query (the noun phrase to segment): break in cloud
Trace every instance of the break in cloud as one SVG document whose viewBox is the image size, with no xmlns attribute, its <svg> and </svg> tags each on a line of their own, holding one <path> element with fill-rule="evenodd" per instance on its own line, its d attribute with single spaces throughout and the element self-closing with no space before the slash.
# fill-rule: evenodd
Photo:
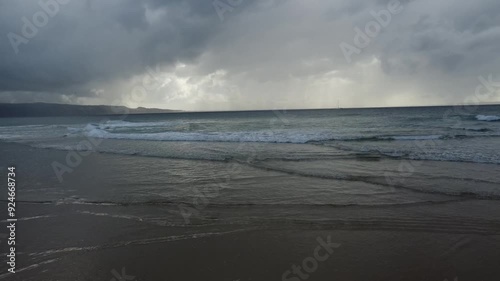
<svg viewBox="0 0 500 281">
<path fill-rule="evenodd" d="M 491 75 L 500 81 L 500 2 L 496 0 L 461 1 L 443 0 L 390 1 L 340 0 L 197 0 L 143 0 L 82 1 L 78 0 L 0 1 L 0 102 L 57 102 L 87 104 L 117 104 L 190 110 L 222 110 L 336 107 L 338 102 L 344 107 L 454 104 L 466 102 L 479 84 L 478 77 Z M 483 102 L 500 101 L 500 95 L 489 95 Z"/>
</svg>

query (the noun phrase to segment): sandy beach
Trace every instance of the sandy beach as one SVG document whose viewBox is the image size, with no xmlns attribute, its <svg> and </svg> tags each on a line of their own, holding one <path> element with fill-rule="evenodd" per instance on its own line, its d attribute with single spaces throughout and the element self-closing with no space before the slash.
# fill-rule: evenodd
<svg viewBox="0 0 500 281">
<path fill-rule="evenodd" d="M 471 197 L 403 205 L 381 206 L 324 206 L 236 205 L 224 206 L 209 204 L 199 211 L 203 214 L 186 225 L 177 204 L 169 202 L 143 203 L 134 202 L 114 204 L 108 200 L 94 201 L 68 194 L 83 194 L 107 187 L 98 184 L 99 180 L 87 178 L 87 174 L 118 172 L 124 163 L 139 163 L 135 157 L 97 153 L 90 154 L 81 167 L 60 184 L 50 172 L 50 162 L 65 157 L 68 152 L 34 148 L 23 145 L 2 143 L 0 147 L 7 163 L 16 163 L 18 167 L 18 239 L 17 271 L 16 275 L 2 274 L 0 278 L 7 280 L 112 280 L 118 276 L 126 280 L 380 280 L 496 280 L 500 273 L 497 263 L 500 258 L 500 207 L 496 200 L 482 200 Z M 322 245 L 319 240 L 333 244 L 331 253 L 323 245 L 315 259 L 315 249 Z M 146 157 L 140 160 L 154 168 L 154 162 L 166 160 Z M 44 188 L 45 198 L 30 195 Z M 51 178 L 49 186 L 42 181 Z M 6 248 L 3 244 L 2 256 Z"/>
</svg>

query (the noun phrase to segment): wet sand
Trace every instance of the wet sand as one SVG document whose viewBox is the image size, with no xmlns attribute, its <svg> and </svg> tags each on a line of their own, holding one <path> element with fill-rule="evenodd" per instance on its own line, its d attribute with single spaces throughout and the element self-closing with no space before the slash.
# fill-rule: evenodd
<svg viewBox="0 0 500 281">
<path fill-rule="evenodd" d="M 179 215 L 177 205 L 161 204 L 91 204 L 76 197 L 67 197 L 76 189 L 87 188 L 86 192 L 98 195 L 98 190 L 107 188 L 96 177 L 88 179 L 88 173 L 100 170 L 105 174 L 128 158 L 123 156 L 92 153 L 62 184 L 56 180 L 50 165 L 52 161 L 64 159 L 68 152 L 33 148 L 20 145 L 1 144 L 2 165 L 17 164 L 19 179 L 19 190 L 17 238 L 18 242 L 17 274 L 6 273 L 6 263 L 0 264 L 0 280 L 114 280 L 231 280 L 413 280 L 417 281 L 468 280 L 498 280 L 500 276 L 500 205 L 497 200 L 484 200 L 463 196 L 456 199 L 397 206 L 347 206 L 343 207 L 277 206 L 205 206 L 202 218 L 186 225 Z M 315 250 L 328 238 L 338 246 L 330 252 L 324 247 L 320 249 L 321 261 L 315 257 Z M 29 189 L 47 190 L 45 197 L 30 195 Z M 1 253 L 5 258 L 6 242 L 1 241 Z M 293 265 L 301 266 L 300 273 L 293 273 Z M 7 218 L 2 211 L 2 221 Z"/>
<path fill-rule="evenodd" d="M 318 237 L 341 245 L 324 261 L 318 261 L 317 269 L 307 274 L 311 280 L 452 280 L 456 277 L 460 280 L 498 280 L 500 253 L 500 235 L 469 234 L 397 229 L 384 230 L 350 227 L 328 227 L 278 226 L 241 226 L 184 228 L 160 226 L 96 216 L 84 216 L 73 214 L 68 210 L 55 218 L 20 222 L 19 233 L 20 248 L 23 253 L 19 255 L 19 272 L 14 275 L 0 276 L 6 280 L 112 280 L 114 269 L 121 273 L 122 267 L 127 274 L 135 276 L 135 280 L 293 280 L 294 274 L 288 275 L 289 279 L 282 279 L 282 275 L 294 265 L 302 266 L 305 259 L 314 256 L 314 250 L 319 246 Z M 27 209 L 31 207 L 20 205 Z"/>
</svg>

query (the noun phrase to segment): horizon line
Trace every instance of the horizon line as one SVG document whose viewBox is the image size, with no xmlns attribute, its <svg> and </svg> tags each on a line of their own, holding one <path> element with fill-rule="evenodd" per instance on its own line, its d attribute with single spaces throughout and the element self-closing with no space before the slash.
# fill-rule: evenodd
<svg viewBox="0 0 500 281">
<path fill-rule="evenodd" d="M 183 113 L 213 113 L 236 112 L 245 112 L 268 111 L 294 111 L 317 110 L 323 110 L 366 109 L 378 109 L 401 108 L 413 108 L 436 107 L 451 107 L 474 106 L 500 106 L 500 101 L 496 101 L 489 103 L 463 104 L 423 105 L 388 106 L 377 106 L 355 107 L 329 107 L 307 108 L 285 108 L 263 109 L 219 110 L 189 110 L 146 107 L 142 106 L 134 107 L 129 107 L 125 105 L 116 105 L 94 104 L 75 104 L 67 103 L 45 102 L 22 102 L 0 103 L 0 104 L 52 104 L 59 105 L 82 106 L 98 106 L 119 107 L 123 107 L 131 109 L 151 109 L 171 111 L 172 112 L 144 113 L 134 113 L 134 115 L 141 114 L 160 114 Z"/>
</svg>

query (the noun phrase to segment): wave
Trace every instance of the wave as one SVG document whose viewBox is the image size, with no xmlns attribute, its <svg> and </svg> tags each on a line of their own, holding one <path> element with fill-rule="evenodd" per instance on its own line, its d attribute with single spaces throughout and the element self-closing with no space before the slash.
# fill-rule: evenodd
<svg viewBox="0 0 500 281">
<path fill-rule="evenodd" d="M 488 154 L 489 157 L 473 157 L 475 155 L 443 153 L 439 151 L 432 151 L 412 150 L 408 147 L 406 149 L 402 148 L 398 150 L 390 149 L 385 149 L 372 145 L 367 145 L 360 149 L 357 147 L 351 147 L 346 145 L 342 145 L 327 143 L 326 146 L 352 154 L 352 156 L 362 160 L 367 160 L 381 158 L 386 158 L 400 160 L 434 161 L 445 162 L 476 163 L 489 164 L 493 164 L 497 165 L 500 164 L 500 157 L 495 154 Z"/>
<path fill-rule="evenodd" d="M 453 138 L 457 136 L 439 135 L 396 135 L 392 136 L 348 136 L 336 137 L 326 140 L 329 141 L 403 141 L 424 140 L 435 140 Z M 309 141 L 312 142 L 314 141 Z"/>
<path fill-rule="evenodd" d="M 75 145 L 55 144 L 25 144 L 17 143 L 22 145 L 26 145 L 30 147 L 44 149 L 51 149 L 65 151 L 72 151 L 89 152 L 103 154 L 115 155 L 136 156 L 141 157 L 156 158 L 178 160 L 208 161 L 211 162 L 225 162 L 229 161 L 234 158 L 230 156 L 220 155 L 185 155 L 187 154 L 179 155 L 160 155 L 152 153 L 133 151 L 113 150 L 99 149 L 95 148 L 89 149 Z"/>
<path fill-rule="evenodd" d="M 99 128 L 104 129 L 116 128 L 125 127 L 162 127 L 172 125 L 174 124 L 167 122 L 130 122 L 118 120 L 111 120 L 101 124 L 96 124 Z"/>
<path fill-rule="evenodd" d="M 178 122 L 130 122 L 118 120 L 111 120 L 103 123 L 90 123 L 83 127 L 74 127 L 68 126 L 66 127 L 70 134 L 74 134 L 78 133 L 92 130 L 97 128 L 103 130 L 115 129 L 124 128 L 141 128 L 164 127 L 169 127 L 178 125 Z"/>
<path fill-rule="evenodd" d="M 312 155 L 308 156 L 300 155 L 295 156 L 293 155 L 275 157 L 262 155 L 259 159 L 260 160 L 303 161 L 328 160 L 355 159 L 363 161 L 384 159 L 384 158 L 400 160 L 406 159 L 409 160 L 428 161 L 451 162 L 493 164 L 497 165 L 500 164 L 500 158 L 495 155 L 490 155 L 490 157 L 476 158 L 465 155 L 454 155 L 443 153 L 427 153 L 411 150 L 403 150 L 383 149 L 376 146 L 365 145 L 361 148 L 347 146 L 339 143 L 331 142 L 306 142 L 310 144 L 329 147 L 333 148 L 337 151 L 345 152 L 345 154 L 337 155 Z M 219 162 L 226 162 L 240 159 L 233 155 L 211 154 L 197 154 L 193 155 L 189 154 L 159 154 L 155 151 L 149 152 L 145 151 L 123 150 L 111 148 L 87 149 L 73 145 L 59 144 L 36 144 L 14 142 L 17 144 L 35 148 L 46 149 L 51 149 L 65 151 L 88 151 L 103 154 L 118 155 L 179 160 Z M 376 141 L 380 141 L 380 138 L 361 138 L 360 141 L 365 141 L 369 140 Z"/>
<path fill-rule="evenodd" d="M 70 125 L 58 124 L 49 125 L 43 124 L 35 124 L 33 125 L 16 125 L 0 126 L 0 128 L 5 129 L 11 129 L 16 130 L 20 129 L 33 128 L 44 128 L 42 129 L 51 128 L 65 128 Z"/>
<path fill-rule="evenodd" d="M 57 261 L 61 259 L 59 258 L 55 258 L 57 259 L 52 259 L 44 261 L 37 263 L 32 264 L 28 266 L 16 269 L 16 273 L 17 273 L 34 269 L 44 265 L 52 263 Z M 0 274 L 0 279 L 3 279 L 10 276 L 13 273 L 7 272 L 6 273 Z"/>
<path fill-rule="evenodd" d="M 203 238 L 221 236 L 250 231 L 256 230 L 256 228 L 245 228 L 243 229 L 238 229 L 226 231 L 205 232 L 188 234 L 182 235 L 174 235 L 140 239 L 136 240 L 130 240 L 120 241 L 109 244 L 89 246 L 78 246 L 47 250 L 46 251 L 29 253 L 28 255 L 31 257 L 44 257 L 53 255 L 62 254 L 73 252 L 84 252 L 124 247 L 132 245 L 141 245 L 156 244 L 186 240 L 202 239 Z"/>
<path fill-rule="evenodd" d="M 386 139 L 389 140 L 436 140 L 446 138 L 446 136 L 440 135 L 425 135 L 423 136 L 395 136 L 385 137 L 381 137 L 382 140 Z"/>
<path fill-rule="evenodd" d="M 462 130 L 477 132 L 493 132 L 493 130 L 488 128 L 465 128 Z"/>
<path fill-rule="evenodd" d="M 88 124 L 86 128 L 85 135 L 88 137 L 108 139 L 142 140 L 157 141 L 186 141 L 209 142 L 254 142 L 277 143 L 296 143 L 301 144 L 313 141 L 331 140 L 332 136 L 324 132 L 308 133 L 303 133 L 296 131 L 276 134 L 271 131 L 254 131 L 232 132 L 209 132 L 205 133 L 187 132 L 178 132 L 172 131 L 156 133 L 140 133 L 136 134 L 132 133 L 111 133 L 92 124 Z"/>
<path fill-rule="evenodd" d="M 77 213 L 88 215 L 98 216 L 109 217 L 113 218 L 126 219 L 140 221 L 144 221 L 144 219 L 140 217 L 136 216 L 126 215 L 120 215 L 105 213 L 101 213 L 85 211 L 77 211 Z"/>
<path fill-rule="evenodd" d="M 496 189 L 484 190 L 477 190 L 477 185 L 478 184 L 486 184 L 492 186 L 498 185 L 499 183 L 485 180 L 470 178 L 457 178 L 442 176 L 432 177 L 428 177 L 429 180 L 442 180 L 463 182 L 464 181 L 469 182 L 476 187 L 474 190 L 470 189 L 444 190 L 438 188 L 434 188 L 424 189 L 411 184 L 412 177 L 404 177 L 405 181 L 403 183 L 393 184 L 387 181 L 387 176 L 360 175 L 356 175 L 339 173 L 335 174 L 316 173 L 305 171 L 267 165 L 261 161 L 261 163 L 249 164 L 253 167 L 269 171 L 274 171 L 296 176 L 342 181 L 361 182 L 379 186 L 400 188 L 419 193 L 437 194 L 455 197 L 470 198 L 490 200 L 500 200 L 500 193 Z"/>
<path fill-rule="evenodd" d="M 5 141 L 21 139 L 24 137 L 21 135 L 4 134 L 0 134 L 0 140 L 5 140 Z"/>
<path fill-rule="evenodd" d="M 463 134 L 456 134 L 434 135 L 404 135 L 384 136 L 362 137 L 342 137 L 330 139 L 333 141 L 414 141 L 437 140 L 464 139 L 465 138 L 491 137 L 496 137 L 500 136 L 499 134 L 492 133 L 494 134 L 477 134 L 473 135 Z M 478 132 L 493 132 L 493 130 L 484 128 L 478 129 L 463 129 Z"/>
<path fill-rule="evenodd" d="M 460 135 L 402 135 L 362 136 L 338 136 L 328 131 L 282 131 L 278 132 L 268 131 L 251 131 L 229 132 L 183 132 L 171 131 L 155 133 L 115 133 L 109 132 L 94 124 L 90 124 L 85 127 L 85 136 L 89 137 L 105 139 L 139 140 L 156 141 L 183 141 L 206 142 L 252 142 L 275 143 L 289 143 L 302 144 L 329 141 L 408 141 L 431 140 L 448 139 L 464 137 Z"/>
<path fill-rule="evenodd" d="M 496 121 L 500 121 L 500 116 L 492 115 L 477 115 L 476 118 L 479 121 L 485 121 L 489 122 Z"/>
</svg>

